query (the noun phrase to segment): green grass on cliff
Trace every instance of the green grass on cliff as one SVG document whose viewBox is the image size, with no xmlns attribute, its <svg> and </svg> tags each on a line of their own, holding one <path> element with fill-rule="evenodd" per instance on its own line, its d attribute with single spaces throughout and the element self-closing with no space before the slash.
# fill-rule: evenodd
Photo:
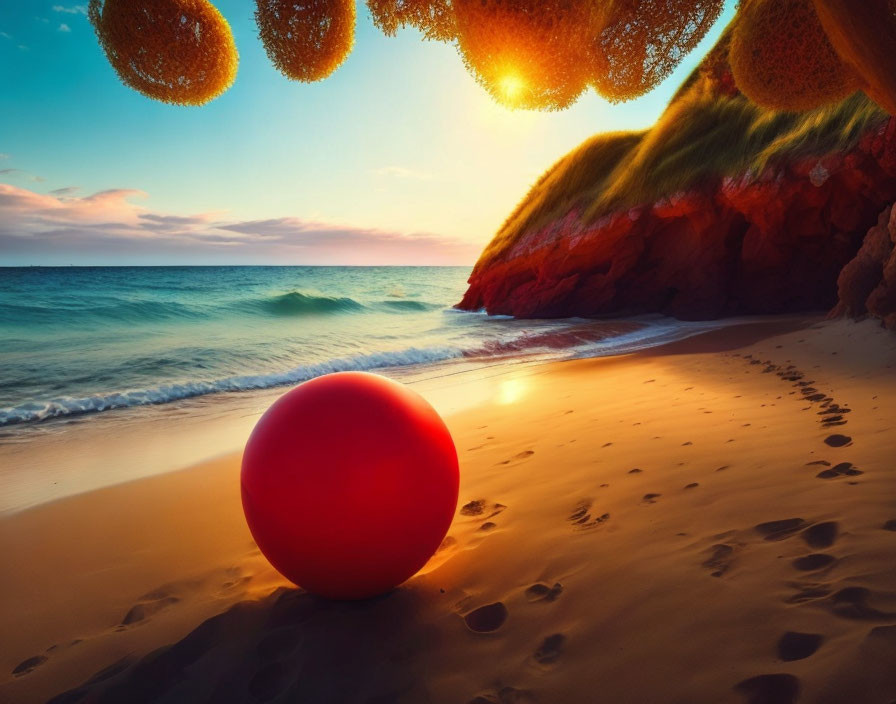
<svg viewBox="0 0 896 704">
<path fill-rule="evenodd" d="M 566 216 L 573 209 L 580 209 L 582 221 L 591 222 L 615 210 L 650 203 L 669 195 L 725 177 L 759 172 L 777 163 L 854 148 L 862 134 L 885 117 L 884 112 L 860 92 L 843 101 L 804 113 L 784 113 L 761 108 L 741 96 L 720 95 L 698 70 L 684 84 L 657 123 L 644 132 L 598 134 L 562 158 L 542 176 L 508 218 L 479 259 L 482 265 L 511 245 L 524 233 Z"/>
</svg>

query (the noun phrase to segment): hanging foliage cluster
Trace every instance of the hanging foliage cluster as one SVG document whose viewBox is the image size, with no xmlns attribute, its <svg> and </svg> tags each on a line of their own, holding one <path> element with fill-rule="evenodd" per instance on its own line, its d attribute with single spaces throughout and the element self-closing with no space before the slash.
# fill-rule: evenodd
<svg viewBox="0 0 896 704">
<path fill-rule="evenodd" d="M 608 0 L 593 4 L 592 15 L 591 81 L 597 92 L 612 102 L 627 101 L 648 92 L 665 79 L 687 54 L 691 52 L 719 17 L 724 4 L 722 0 L 655 0 L 648 2 L 637 0 Z"/>
<path fill-rule="evenodd" d="M 229 25 L 214 6 L 206 0 L 154 0 L 150 2 L 137 2 L 133 0 L 89 0 L 88 15 L 107 58 L 123 83 L 151 98 L 164 102 L 182 105 L 202 105 L 226 91 L 234 81 L 238 63 L 238 55 Z"/>
<path fill-rule="evenodd" d="M 256 0 L 255 16 L 261 40 L 273 65 L 288 78 L 304 82 L 319 81 L 331 75 L 345 60 L 353 47 L 355 26 L 355 0 Z"/>
<path fill-rule="evenodd" d="M 814 6 L 822 26 L 835 50 L 842 60 L 861 77 L 863 91 L 890 114 L 896 114 L 896 30 L 896 0 L 814 0 Z"/>
<path fill-rule="evenodd" d="M 571 0 L 452 0 L 458 33 L 458 48 L 468 70 L 495 99 L 512 106 L 533 109 L 562 109 L 573 103 L 585 89 L 588 82 L 587 64 L 583 59 L 587 52 L 588 4 Z"/>
<path fill-rule="evenodd" d="M 731 40 L 729 59 L 733 75 L 739 89 L 754 102 L 768 108 L 791 111 L 807 110 L 843 98 L 861 88 L 861 81 L 855 72 L 844 64 L 832 46 L 820 22 L 811 0 L 748 0 L 740 9 Z"/>
<path fill-rule="evenodd" d="M 415 28 L 423 34 L 424 38 L 444 42 L 450 42 L 456 39 L 457 33 L 453 10 L 449 0 L 368 0 L 367 4 L 374 24 L 381 31 L 388 36 L 394 36 L 400 28 Z"/>
</svg>

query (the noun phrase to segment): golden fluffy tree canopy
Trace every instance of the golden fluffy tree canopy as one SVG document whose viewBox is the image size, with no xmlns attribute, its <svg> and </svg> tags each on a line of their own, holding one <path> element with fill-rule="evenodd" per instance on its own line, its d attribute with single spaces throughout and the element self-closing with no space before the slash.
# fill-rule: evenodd
<svg viewBox="0 0 896 704">
<path fill-rule="evenodd" d="M 122 82 L 147 96 L 164 102 L 183 105 L 198 105 L 206 103 L 226 91 L 233 82 L 237 71 L 238 55 L 229 25 L 214 6 L 206 0 L 154 0 L 150 3 L 131 0 L 89 0 L 88 15 L 107 58 Z"/>
<path fill-rule="evenodd" d="M 459 51 L 470 73 L 497 101 L 513 107 L 554 110 L 562 109 L 572 104 L 585 89 L 588 82 L 588 67 L 584 59 L 588 37 L 589 3 L 575 0 L 453 0 Z"/>
<path fill-rule="evenodd" d="M 699 42 L 716 21 L 723 8 L 724 0 L 606 0 L 592 3 L 591 26 L 592 41 L 590 46 L 591 82 L 597 92 L 612 102 L 629 100 L 648 92 L 664 79 Z"/>
<path fill-rule="evenodd" d="M 837 55 L 822 27 L 811 0 L 749 0 L 740 9 L 732 35 L 729 57 L 733 75 L 739 89 L 754 102 L 768 108 L 791 111 L 808 110 L 843 98 L 862 87 L 859 78 Z"/>
<path fill-rule="evenodd" d="M 412 27 L 421 31 L 426 39 L 447 42 L 454 41 L 457 37 L 453 9 L 449 0 L 366 0 L 374 25 L 388 36 L 394 36 L 399 28 Z"/>
<path fill-rule="evenodd" d="M 852 68 L 863 81 L 863 90 L 876 102 L 890 114 L 896 114 L 896 0 L 814 0 L 814 5 L 820 21 L 834 49 L 843 61 Z"/>
<path fill-rule="evenodd" d="M 342 64 L 352 49 L 355 29 L 355 1 L 349 0 L 256 0 L 256 19 L 260 36 L 269 57 L 274 66 L 290 79 L 305 82 L 317 81 L 328 77 Z"/>
</svg>

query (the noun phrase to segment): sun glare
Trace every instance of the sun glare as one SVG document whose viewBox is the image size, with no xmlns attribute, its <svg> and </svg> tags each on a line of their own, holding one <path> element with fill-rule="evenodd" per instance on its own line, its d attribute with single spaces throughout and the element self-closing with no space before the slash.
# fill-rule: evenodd
<svg viewBox="0 0 896 704">
<path fill-rule="evenodd" d="M 512 106 L 518 102 L 524 87 L 524 82 L 518 75 L 510 73 L 505 75 L 500 81 L 501 92 L 506 103 Z"/>
<path fill-rule="evenodd" d="M 496 397 L 496 402 L 501 405 L 507 405 L 515 403 L 525 396 L 528 390 L 528 383 L 521 379 L 510 379 L 500 383 Z"/>
</svg>

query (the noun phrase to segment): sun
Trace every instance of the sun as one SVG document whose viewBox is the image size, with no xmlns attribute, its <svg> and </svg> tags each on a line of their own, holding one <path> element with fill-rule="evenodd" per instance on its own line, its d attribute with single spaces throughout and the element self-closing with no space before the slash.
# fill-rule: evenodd
<svg viewBox="0 0 896 704">
<path fill-rule="evenodd" d="M 516 74 L 512 73 L 507 73 L 499 81 L 500 88 L 504 101 L 509 105 L 513 105 L 517 103 L 525 87 L 524 81 Z"/>
</svg>

